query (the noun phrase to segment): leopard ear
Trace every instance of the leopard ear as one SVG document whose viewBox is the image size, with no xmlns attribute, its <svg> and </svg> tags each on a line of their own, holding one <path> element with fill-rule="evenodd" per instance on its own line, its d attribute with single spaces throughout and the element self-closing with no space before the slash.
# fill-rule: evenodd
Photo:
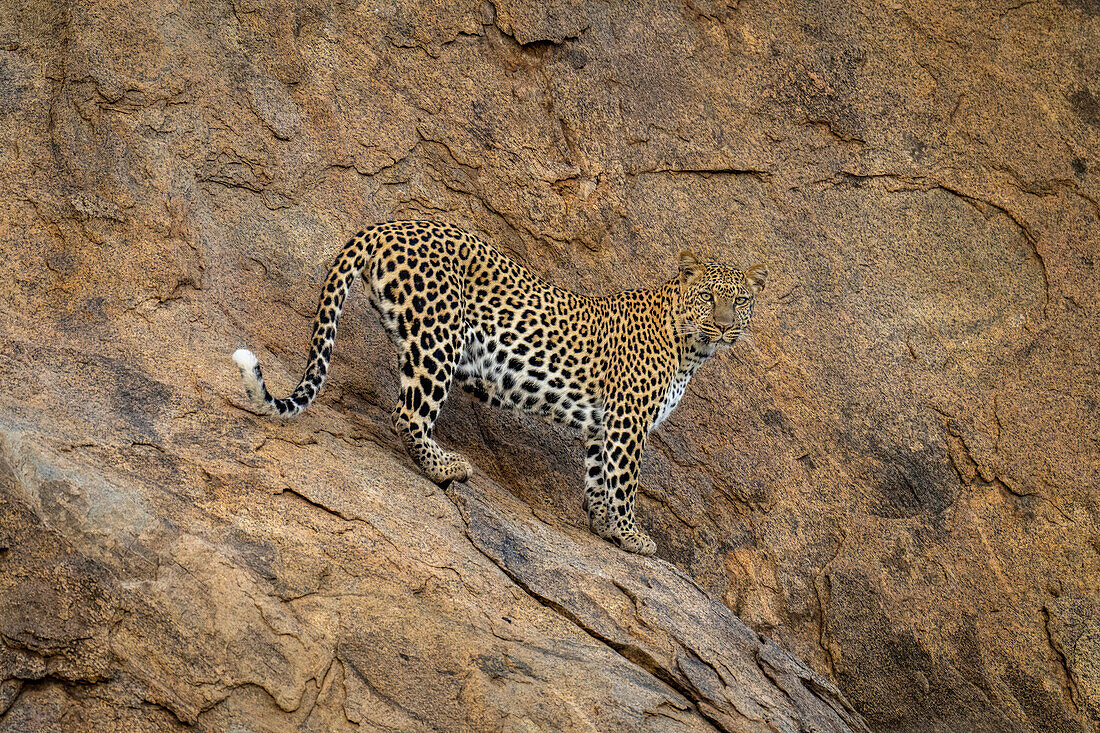
<svg viewBox="0 0 1100 733">
<path fill-rule="evenodd" d="M 686 281 L 702 273 L 703 266 L 692 252 L 685 250 L 680 252 L 679 257 L 679 272 L 683 281 Z"/>
<path fill-rule="evenodd" d="M 745 273 L 746 280 L 753 289 L 754 294 L 763 290 L 768 273 L 767 266 L 761 263 L 749 268 Z"/>
</svg>

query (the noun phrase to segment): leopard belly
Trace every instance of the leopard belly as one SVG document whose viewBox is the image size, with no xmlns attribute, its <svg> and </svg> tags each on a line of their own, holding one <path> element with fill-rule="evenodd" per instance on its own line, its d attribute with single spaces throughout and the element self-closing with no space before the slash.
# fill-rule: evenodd
<svg viewBox="0 0 1100 733">
<path fill-rule="evenodd" d="M 548 364 L 542 351 L 526 340 L 489 336 L 488 329 L 468 323 L 463 351 L 456 370 L 458 383 L 479 398 L 493 404 L 540 416 L 582 432 L 590 430 L 600 420 L 600 407 L 597 400 L 574 378 L 576 373 L 571 368 L 584 368 L 570 361 L 564 364 Z"/>
</svg>

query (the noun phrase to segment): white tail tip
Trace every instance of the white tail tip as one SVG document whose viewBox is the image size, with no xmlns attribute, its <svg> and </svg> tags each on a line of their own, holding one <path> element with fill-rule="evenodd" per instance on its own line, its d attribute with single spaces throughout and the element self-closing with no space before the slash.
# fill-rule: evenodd
<svg viewBox="0 0 1100 733">
<path fill-rule="evenodd" d="M 234 352 L 232 356 L 233 361 L 244 371 L 250 371 L 256 367 L 258 363 L 257 357 L 249 350 L 242 348 Z"/>
</svg>

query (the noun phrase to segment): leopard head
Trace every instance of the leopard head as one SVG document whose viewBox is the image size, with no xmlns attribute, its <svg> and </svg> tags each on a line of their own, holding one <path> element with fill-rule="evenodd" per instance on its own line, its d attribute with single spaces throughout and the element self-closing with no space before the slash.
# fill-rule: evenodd
<svg viewBox="0 0 1100 733">
<path fill-rule="evenodd" d="M 757 264 L 744 271 L 714 263 L 702 262 L 691 252 L 685 251 L 679 254 L 681 294 L 680 330 L 700 343 L 730 347 L 750 325 L 756 293 L 763 291 L 768 272 L 765 264 Z"/>
</svg>

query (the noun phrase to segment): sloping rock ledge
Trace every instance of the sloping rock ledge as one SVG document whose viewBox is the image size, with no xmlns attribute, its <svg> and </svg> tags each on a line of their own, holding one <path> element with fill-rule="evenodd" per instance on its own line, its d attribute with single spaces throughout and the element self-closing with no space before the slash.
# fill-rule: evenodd
<svg viewBox="0 0 1100 733">
<path fill-rule="evenodd" d="M 549 526 L 505 489 L 481 475 L 444 493 L 418 476 L 392 446 L 376 445 L 339 410 L 319 404 L 313 415 L 286 424 L 257 418 L 231 404 L 173 412 L 174 435 L 162 443 L 98 439 L 74 446 L 19 422 L 4 424 L 0 473 L 0 712 L 0 730 L 227 730 L 338 730 L 357 727 L 384 730 L 628 730 L 843 731 L 867 729 L 836 687 L 746 626 L 700 586 L 665 561 L 627 555 L 575 527 Z M 9 343 L 7 355 L 18 361 L 24 347 Z M 127 417 L 106 407 L 106 425 Z"/>
</svg>

